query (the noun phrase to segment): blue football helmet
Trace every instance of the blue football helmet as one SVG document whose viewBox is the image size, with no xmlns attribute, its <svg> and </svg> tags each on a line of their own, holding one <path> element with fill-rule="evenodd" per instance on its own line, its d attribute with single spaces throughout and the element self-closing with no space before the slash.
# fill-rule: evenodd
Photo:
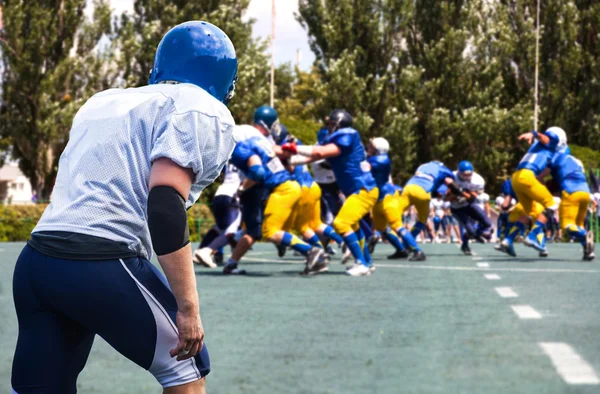
<svg viewBox="0 0 600 394">
<path fill-rule="evenodd" d="M 273 136 L 274 140 L 276 144 L 281 145 L 287 142 L 289 142 L 288 140 L 290 136 L 289 132 L 286 126 L 282 124 L 280 124 L 280 132 L 278 136 Z"/>
<path fill-rule="evenodd" d="M 471 174 L 474 170 L 472 163 L 468 161 L 461 161 L 458 166 L 458 172 L 461 173 L 471 172 Z"/>
<path fill-rule="evenodd" d="M 277 111 L 273 108 L 267 105 L 263 105 L 256 110 L 254 114 L 254 124 L 261 126 L 270 132 L 271 135 L 276 139 L 278 139 L 281 132 L 281 128 L 279 124 Z"/>
<path fill-rule="evenodd" d="M 191 83 L 205 90 L 218 100 L 226 104 L 233 96 L 237 79 L 238 62 L 233 44 L 226 34 L 216 26 L 204 21 L 189 21 L 174 27 L 165 34 L 158 46 L 149 80 L 149 84 L 172 81 L 182 83 Z"/>
</svg>

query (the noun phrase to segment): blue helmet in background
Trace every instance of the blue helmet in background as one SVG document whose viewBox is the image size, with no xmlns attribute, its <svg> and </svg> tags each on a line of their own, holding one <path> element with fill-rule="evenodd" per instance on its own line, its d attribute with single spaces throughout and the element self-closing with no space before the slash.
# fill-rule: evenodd
<svg viewBox="0 0 600 394">
<path fill-rule="evenodd" d="M 468 161 L 461 161 L 458 166 L 458 172 L 460 173 L 473 172 L 474 170 L 472 163 Z"/>
<path fill-rule="evenodd" d="M 261 126 L 268 130 L 272 136 L 276 139 L 278 139 L 281 132 L 281 128 L 279 124 L 277 111 L 273 108 L 267 105 L 263 105 L 256 110 L 254 114 L 254 124 Z"/>
<path fill-rule="evenodd" d="M 190 21 L 175 26 L 165 34 L 158 46 L 149 80 L 149 84 L 172 81 L 182 83 L 189 83 L 198 86 L 206 91 L 218 100 L 226 104 L 233 96 L 237 79 L 238 62 L 233 44 L 226 34 L 216 26 L 204 21 Z"/>
<path fill-rule="evenodd" d="M 317 140 L 318 144 L 322 145 L 325 139 L 329 134 L 329 129 L 328 131 L 327 127 L 323 127 L 325 128 L 321 128 L 317 133 Z"/>
<path fill-rule="evenodd" d="M 288 142 L 289 132 L 286 126 L 282 124 L 280 124 L 280 132 L 278 136 L 273 136 L 274 140 L 276 144 L 281 145 L 284 143 Z"/>
</svg>

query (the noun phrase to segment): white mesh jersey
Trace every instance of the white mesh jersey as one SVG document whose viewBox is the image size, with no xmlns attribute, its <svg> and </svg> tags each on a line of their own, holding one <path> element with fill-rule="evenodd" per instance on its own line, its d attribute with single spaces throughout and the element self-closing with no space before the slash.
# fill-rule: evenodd
<svg viewBox="0 0 600 394">
<path fill-rule="evenodd" d="M 482 193 L 477 197 L 476 202 L 476 203 L 481 209 L 485 209 L 485 204 L 489 202 L 490 198 L 490 196 L 486 193 Z"/>
<path fill-rule="evenodd" d="M 473 171 L 470 181 L 461 180 L 458 174 L 458 171 L 454 171 L 455 178 L 455 182 L 458 187 L 463 189 L 466 191 L 476 191 L 482 194 L 485 186 L 485 181 L 480 175 Z M 450 204 L 452 208 L 461 208 L 467 206 L 469 203 L 465 201 L 460 202 L 458 201 L 454 201 Z"/>
<path fill-rule="evenodd" d="M 323 164 L 325 164 L 325 160 L 320 160 L 312 163 L 311 166 L 313 173 L 313 177 L 315 181 L 319 184 L 330 184 L 336 182 L 336 179 L 332 169 L 323 167 Z"/>
<path fill-rule="evenodd" d="M 223 182 L 218 188 L 214 196 L 226 195 L 230 197 L 234 197 L 242 181 L 240 177 L 240 173 L 238 169 L 233 164 L 229 163 L 225 168 L 225 172 Z"/>
<path fill-rule="evenodd" d="M 235 143 L 233 136 L 234 121 L 227 107 L 197 86 L 189 84 L 159 84 L 139 88 L 107 90 L 96 94 L 85 103 L 74 118 L 69 141 L 60 159 L 58 172 L 51 201 L 33 232 L 46 231 L 66 231 L 90 235 L 127 243 L 128 247 L 139 255 L 148 258 L 152 256 L 151 240 L 147 222 L 147 202 L 150 170 L 152 162 L 159 158 L 168 158 L 182 167 L 192 169 L 195 175 L 186 204 L 188 208 L 199 199 L 201 191 L 217 177 L 231 155 Z"/>
<path fill-rule="evenodd" d="M 440 199 L 435 198 L 433 199 L 432 199 L 430 203 L 430 209 L 431 207 L 434 211 L 434 215 L 437 217 L 441 218 L 443 217 L 445 213 L 444 208 L 444 201 Z"/>
</svg>

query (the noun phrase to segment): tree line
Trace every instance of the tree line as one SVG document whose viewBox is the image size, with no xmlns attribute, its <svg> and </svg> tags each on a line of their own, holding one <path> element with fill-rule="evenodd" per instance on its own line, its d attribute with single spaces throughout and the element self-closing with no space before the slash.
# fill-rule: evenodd
<svg viewBox="0 0 600 394">
<path fill-rule="evenodd" d="M 516 135 L 533 128 L 533 98 L 535 59 L 535 0 L 299 0 L 297 19 L 307 31 L 316 60 L 311 70 L 298 70 L 288 63 L 276 69 L 276 107 L 284 124 L 306 142 L 313 142 L 325 116 L 334 108 L 346 108 L 355 118 L 356 127 L 366 139 L 381 135 L 390 141 L 396 182 L 405 182 L 420 162 L 438 159 L 453 167 L 461 160 L 470 159 L 495 193 L 501 180 L 510 174 L 527 147 L 516 142 Z M 182 0 L 135 0 L 133 13 L 113 15 L 108 0 L 93 0 L 93 16 L 85 15 L 87 0 L 4 0 L 1 57 L 0 148 L 15 158 L 41 198 L 48 197 L 56 174 L 58 159 L 67 142 L 71 121 L 78 108 L 95 92 L 111 87 L 134 87 L 146 84 L 156 47 L 163 34 L 174 25 L 189 19 L 204 19 L 221 27 L 233 40 L 240 62 L 236 95 L 230 107 L 237 122 L 249 123 L 254 109 L 268 101 L 269 65 L 266 40 L 251 37 L 253 21 L 243 17 L 251 0 L 204 0 L 198 3 Z M 540 130 L 556 124 L 566 130 L 573 150 L 589 167 L 600 167 L 600 52 L 600 3 L 594 0 L 541 0 L 540 79 Z"/>
</svg>

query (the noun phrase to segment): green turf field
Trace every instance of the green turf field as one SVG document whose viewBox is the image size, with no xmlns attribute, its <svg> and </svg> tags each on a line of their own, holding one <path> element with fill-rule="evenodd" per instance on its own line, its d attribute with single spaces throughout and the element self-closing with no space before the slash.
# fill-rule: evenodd
<svg viewBox="0 0 600 394">
<path fill-rule="evenodd" d="M 455 245 L 424 245 L 428 258 L 424 264 L 384 260 L 391 247 L 379 244 L 374 256 L 378 268 L 371 277 L 347 278 L 336 257 L 327 275 L 305 278 L 296 273 L 302 269 L 299 258 L 277 260 L 273 246 L 260 244 L 250 253 L 245 265 L 251 274 L 244 277 L 224 277 L 217 270 L 197 269 L 203 321 L 211 357 L 212 371 L 207 380 L 210 393 L 600 393 L 600 269 L 597 263 L 582 263 L 579 245 L 549 245 L 550 258 L 540 261 L 534 251 L 518 245 L 519 260 L 496 253 L 490 245 L 474 245 L 474 258 L 462 256 Z M 161 393 L 152 376 L 119 355 L 98 337 L 86 368 L 79 378 L 80 393 Z M 11 281 L 14 263 L 23 244 L 0 244 L 0 393 L 10 393 L 10 370 L 17 330 L 11 291 Z M 43 362 L 44 355 L 39 355 L 31 362 Z"/>
</svg>

